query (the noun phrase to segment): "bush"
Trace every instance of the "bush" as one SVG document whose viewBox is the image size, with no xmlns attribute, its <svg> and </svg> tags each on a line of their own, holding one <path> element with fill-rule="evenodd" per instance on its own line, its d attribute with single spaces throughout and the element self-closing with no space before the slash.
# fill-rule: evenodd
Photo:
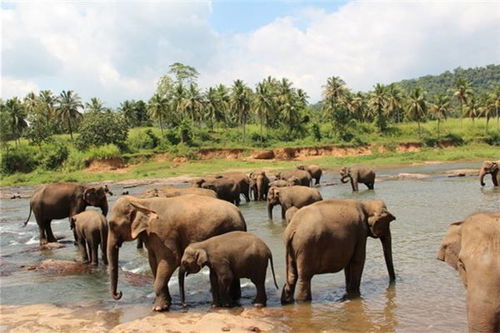
<svg viewBox="0 0 500 333">
<path fill-rule="evenodd" d="M 175 145 L 179 144 L 181 141 L 181 140 L 176 130 L 166 130 L 165 135 L 165 137 L 170 144 Z"/>
<path fill-rule="evenodd" d="M 193 139 L 193 133 L 191 124 L 188 120 L 184 119 L 181 123 L 178 128 L 178 135 L 180 138 L 182 143 L 189 145 L 192 143 Z"/>
<path fill-rule="evenodd" d="M 43 168 L 47 170 L 53 170 L 59 168 L 66 160 L 68 158 L 69 152 L 67 147 L 61 143 L 50 144 L 44 145 L 39 155 L 40 163 Z"/>
<path fill-rule="evenodd" d="M 500 133 L 488 133 L 490 134 L 483 138 L 483 140 L 484 142 L 490 145 L 500 146 Z"/>
<path fill-rule="evenodd" d="M 442 137 L 443 142 L 444 141 L 448 141 L 450 142 L 455 146 L 461 146 L 465 144 L 465 140 L 460 136 L 456 134 L 450 133 Z"/>
<path fill-rule="evenodd" d="M 75 149 L 70 151 L 69 155 L 64 165 L 64 169 L 67 171 L 74 171 L 84 169 L 90 161 L 95 160 L 101 160 L 115 158 L 121 158 L 121 153 L 119 148 L 115 145 L 110 144 L 103 146 L 97 147 L 93 147 L 88 150 L 83 152 Z"/>
<path fill-rule="evenodd" d="M 133 151 L 138 151 L 142 149 L 153 149 L 157 147 L 160 143 L 160 138 L 154 134 L 155 133 L 149 128 L 143 131 L 142 130 L 133 132 L 127 139 L 127 146 Z"/>
<path fill-rule="evenodd" d="M 313 138 L 317 141 L 321 141 L 322 137 L 321 134 L 320 127 L 317 123 L 313 123 L 311 127 L 311 133 Z"/>
<path fill-rule="evenodd" d="M 113 144 L 123 149 L 125 148 L 125 144 L 128 134 L 128 126 L 123 116 L 109 112 L 93 112 L 85 115 L 85 117 L 80 126 L 79 131 L 80 135 L 76 141 L 76 146 L 80 149 L 85 150 L 92 146 L 100 146 L 108 144 Z"/>
<path fill-rule="evenodd" d="M 0 163 L 0 173 L 7 175 L 12 174 L 18 172 L 22 172 L 27 173 L 33 171 L 38 165 L 38 161 L 36 152 L 34 148 L 27 146 L 22 145 L 14 149 L 10 149 L 2 152 Z"/>
<path fill-rule="evenodd" d="M 438 144 L 438 140 L 436 138 L 432 137 L 424 137 L 422 141 L 423 141 L 424 146 L 429 147 L 436 147 Z"/>
</svg>

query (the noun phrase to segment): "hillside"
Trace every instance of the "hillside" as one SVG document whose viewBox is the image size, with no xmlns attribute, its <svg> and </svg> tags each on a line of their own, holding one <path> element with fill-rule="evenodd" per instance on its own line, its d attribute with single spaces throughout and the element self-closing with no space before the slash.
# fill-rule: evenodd
<svg viewBox="0 0 500 333">
<path fill-rule="evenodd" d="M 417 86 L 422 87 L 428 94 L 428 96 L 433 96 L 437 94 L 444 94 L 448 92 L 448 90 L 454 88 L 454 84 L 457 78 L 462 77 L 466 79 L 471 85 L 475 92 L 480 93 L 488 91 L 491 91 L 494 86 L 500 86 L 500 65 L 492 65 L 494 64 L 483 67 L 479 67 L 466 69 L 459 67 L 450 72 L 450 70 L 438 75 L 428 75 L 415 79 L 403 80 L 399 82 L 394 82 L 403 88 L 408 91 Z"/>
</svg>

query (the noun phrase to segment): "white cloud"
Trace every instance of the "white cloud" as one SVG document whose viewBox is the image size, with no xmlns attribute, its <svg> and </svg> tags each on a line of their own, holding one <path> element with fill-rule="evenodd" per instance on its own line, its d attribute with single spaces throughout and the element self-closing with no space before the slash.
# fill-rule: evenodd
<svg viewBox="0 0 500 333">
<path fill-rule="evenodd" d="M 368 90 L 377 82 L 385 83 L 432 73 L 437 73 L 460 66 L 469 67 L 497 63 L 500 58 L 500 2 L 407 1 L 403 2 L 359 1 L 348 3 L 332 14 L 313 7 L 305 8 L 294 16 L 282 17 L 249 33 L 230 35 L 214 31 L 208 22 L 212 9 L 211 2 L 207 0 L 195 2 L 165 1 L 89 2 L 79 3 L 39 1 L 35 3 L 21 2 L 2 10 L 2 97 L 22 96 L 30 89 L 50 89 L 56 92 L 65 89 L 73 89 L 85 99 L 96 96 L 115 106 L 125 99 L 150 98 L 157 79 L 168 70 L 168 65 L 174 62 L 182 62 L 196 67 L 201 74 L 200 82 L 203 87 L 219 83 L 231 84 L 234 79 L 239 78 L 252 85 L 269 75 L 290 78 L 297 87 L 304 88 L 315 101 L 321 97 L 321 87 L 330 75 L 341 76 L 353 89 Z"/>
</svg>

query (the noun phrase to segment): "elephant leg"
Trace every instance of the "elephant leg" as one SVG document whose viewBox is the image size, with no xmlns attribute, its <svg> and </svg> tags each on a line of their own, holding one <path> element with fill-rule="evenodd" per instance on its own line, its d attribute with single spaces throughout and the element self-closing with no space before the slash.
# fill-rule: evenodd
<svg viewBox="0 0 500 333">
<path fill-rule="evenodd" d="M 370 190 L 374 190 L 374 184 L 375 183 L 371 182 L 368 184 L 367 185 Z"/>
<path fill-rule="evenodd" d="M 363 244 L 363 246 L 357 246 L 355 252 L 348 265 L 345 267 L 346 285 L 347 297 L 358 297 L 360 294 L 360 284 L 365 261 L 366 253 L 366 244 Z"/>
<path fill-rule="evenodd" d="M 210 279 L 212 298 L 212 306 L 214 307 L 218 307 L 222 305 L 220 297 L 219 288 L 218 278 L 216 273 L 214 269 L 210 269 Z"/>
<path fill-rule="evenodd" d="M 352 190 L 356 192 L 358 191 L 358 180 L 356 179 L 351 178 L 351 180 Z"/>
<path fill-rule="evenodd" d="M 45 230 L 47 237 L 48 242 L 57 242 L 57 240 L 52 231 L 51 226 L 51 221 L 48 221 L 45 225 Z"/>
<path fill-rule="evenodd" d="M 245 199 L 245 200 L 247 203 L 251 201 L 250 200 L 249 194 L 250 193 L 246 192 L 244 194 L 243 192 Z"/>
<path fill-rule="evenodd" d="M 320 178 L 319 177 L 315 179 L 315 185 L 319 185 L 320 183 Z"/>
<path fill-rule="evenodd" d="M 281 211 L 282 219 L 285 219 L 286 211 L 288 207 L 286 207 L 283 205 L 281 205 Z"/>
<path fill-rule="evenodd" d="M 253 301 L 254 306 L 259 307 L 260 307 L 266 306 L 267 301 L 267 297 L 265 289 L 265 278 L 260 277 L 258 278 L 251 279 L 252 283 L 253 282 L 256 287 L 256 291 L 257 293 L 255 298 Z"/>
<path fill-rule="evenodd" d="M 218 267 L 216 272 L 218 279 L 218 285 L 219 297 L 223 307 L 230 307 L 234 304 L 230 294 L 232 285 L 234 281 L 233 282 L 234 277 L 233 274 L 228 267 Z M 239 285 L 239 279 L 238 282 Z"/>
<path fill-rule="evenodd" d="M 289 304 L 294 302 L 294 296 L 296 284 L 298 279 L 298 275 L 296 263 L 293 257 L 289 254 L 287 254 L 286 261 L 286 278 L 287 280 L 283 288 L 281 298 L 281 304 Z"/>
<path fill-rule="evenodd" d="M 148 259 L 152 273 L 153 273 L 153 277 L 156 278 L 157 266 L 157 262 L 156 257 L 154 253 L 154 251 L 148 251 Z"/>
<path fill-rule="evenodd" d="M 86 264 L 89 262 L 89 259 L 86 247 L 86 242 L 84 238 L 83 237 L 79 237 L 78 240 L 77 244 L 81 255 L 82 261 L 85 265 Z"/>
<path fill-rule="evenodd" d="M 241 297 L 241 288 L 240 279 L 236 278 L 234 278 L 231 284 L 230 289 L 230 295 L 232 300 L 236 301 L 240 299 Z"/>
<path fill-rule="evenodd" d="M 312 300 L 311 291 L 311 280 L 312 276 L 311 276 L 300 274 L 298 280 L 298 294 L 296 300 L 299 302 L 309 302 Z"/>
<path fill-rule="evenodd" d="M 143 249 L 143 241 L 139 238 L 141 237 L 137 238 L 137 243 L 136 248 L 139 249 Z"/>
<path fill-rule="evenodd" d="M 98 266 L 98 244 L 95 240 L 91 240 L 89 243 L 89 245 L 91 248 L 91 262 L 93 266 Z"/>
<path fill-rule="evenodd" d="M 156 296 L 154 302 L 153 311 L 168 311 L 171 304 L 171 298 L 168 287 L 168 282 L 176 268 L 175 263 L 167 262 L 167 259 L 163 258 L 159 260 L 156 271 L 156 275 L 154 283 L 154 288 Z"/>
</svg>

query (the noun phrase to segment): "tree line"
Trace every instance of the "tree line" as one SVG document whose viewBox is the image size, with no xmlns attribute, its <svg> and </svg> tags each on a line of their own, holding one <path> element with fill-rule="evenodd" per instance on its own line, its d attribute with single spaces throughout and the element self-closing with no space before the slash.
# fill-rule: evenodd
<svg viewBox="0 0 500 333">
<path fill-rule="evenodd" d="M 94 144 L 106 144 L 106 136 L 111 136 L 115 126 L 119 126 L 120 138 L 126 137 L 126 128 L 157 125 L 162 133 L 166 130 L 179 129 L 181 140 L 193 128 L 205 128 L 209 129 L 237 127 L 241 128 L 241 142 L 247 141 L 246 127 L 249 123 L 258 124 L 261 141 L 271 131 L 278 129 L 285 133 L 285 138 L 292 140 L 309 134 L 319 138 L 319 125 L 326 121 L 331 123 L 335 136 L 344 141 L 349 141 L 352 136 L 352 129 L 361 123 L 373 123 L 382 134 L 390 129 L 391 124 L 416 120 L 420 131 L 420 123 L 430 119 L 437 119 L 439 136 L 439 124 L 450 116 L 475 119 L 479 117 L 486 118 L 486 132 L 491 118 L 496 117 L 496 127 L 498 131 L 500 102 L 500 82 L 495 82 L 487 89 L 477 90 L 466 77 L 457 76 L 449 88 L 438 94 L 430 95 L 419 85 L 406 90 L 401 84 L 376 84 L 370 92 L 356 92 L 351 90 L 340 77 L 331 76 L 322 87 L 322 100 L 314 105 L 308 102 L 309 97 L 305 91 L 296 87 L 289 79 L 268 77 L 259 82 L 253 88 L 237 78 L 231 86 L 221 84 L 202 90 L 197 83 L 199 73 L 194 67 L 175 62 L 170 67 L 168 73 L 159 79 L 154 95 L 147 101 L 125 100 L 115 111 L 109 108 L 97 97 L 84 104 L 78 94 L 71 90 L 63 91 L 58 95 L 48 90 L 27 94 L 23 99 L 16 97 L 0 101 L 0 139 L 4 144 L 11 139 L 17 143 L 23 137 L 36 144 L 49 141 L 54 134 L 68 133 L 73 141 L 73 134 L 87 128 L 86 134 L 95 131 L 93 126 L 100 126 L 95 140 L 82 141 L 81 148 Z M 103 122 L 114 126 L 103 127 Z"/>
</svg>

